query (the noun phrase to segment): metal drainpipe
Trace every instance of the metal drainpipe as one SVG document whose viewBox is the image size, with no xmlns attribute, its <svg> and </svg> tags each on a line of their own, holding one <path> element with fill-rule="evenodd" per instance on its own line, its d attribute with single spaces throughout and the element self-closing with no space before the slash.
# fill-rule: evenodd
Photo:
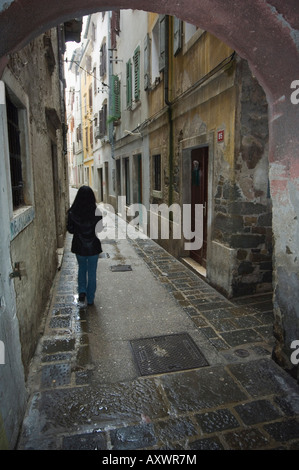
<svg viewBox="0 0 299 470">
<path fill-rule="evenodd" d="M 113 61 L 110 60 L 110 53 L 111 53 L 113 57 L 113 53 L 111 50 L 111 18 L 112 12 L 109 12 L 108 29 L 108 63 L 108 70 L 109 82 L 108 80 L 109 88 L 109 109 L 108 107 L 109 112 L 109 116 L 113 115 L 111 111 L 112 107 L 112 95 L 111 78 L 113 74 Z M 108 131 L 108 136 L 111 147 L 111 156 L 113 160 L 115 160 L 114 149 L 114 127 L 113 122 L 109 122 Z"/>
<path fill-rule="evenodd" d="M 172 104 L 169 99 L 169 17 L 170 16 L 166 15 L 165 22 L 165 63 L 164 86 L 164 101 L 168 108 L 169 135 L 169 197 L 168 195 L 169 206 L 173 205 L 172 204 L 173 198 L 173 130 L 172 111 L 172 107 L 171 109 Z M 170 220 L 172 217 L 172 213 L 170 213 Z"/>
</svg>

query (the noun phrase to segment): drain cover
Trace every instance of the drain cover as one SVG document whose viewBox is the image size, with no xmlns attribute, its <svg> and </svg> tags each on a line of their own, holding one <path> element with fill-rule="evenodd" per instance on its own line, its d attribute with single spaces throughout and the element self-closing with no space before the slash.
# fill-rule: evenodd
<svg viewBox="0 0 299 470">
<path fill-rule="evenodd" d="M 132 271 L 131 265 L 113 265 L 115 266 L 111 266 L 111 270 L 114 272 L 121 272 L 128 271 Z"/>
<path fill-rule="evenodd" d="M 190 336 L 186 333 L 132 340 L 130 342 L 139 371 L 142 376 L 149 375 L 158 374 L 203 367 L 208 365 L 207 361 L 195 344 Z"/>
<path fill-rule="evenodd" d="M 233 352 L 238 356 L 241 357 L 248 357 L 250 355 L 249 351 L 248 351 L 245 349 L 237 349 Z"/>
</svg>

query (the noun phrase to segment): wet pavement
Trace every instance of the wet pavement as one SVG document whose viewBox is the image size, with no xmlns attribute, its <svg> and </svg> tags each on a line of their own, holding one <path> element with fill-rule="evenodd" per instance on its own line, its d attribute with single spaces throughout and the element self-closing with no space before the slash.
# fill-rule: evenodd
<svg viewBox="0 0 299 470">
<path fill-rule="evenodd" d="M 299 449 L 299 384 L 271 360 L 273 313 L 270 293 L 229 301 L 182 263 L 174 258 L 153 241 L 146 238 L 125 237 L 128 226 L 120 219 L 107 215 L 108 227 L 101 235 L 103 250 L 98 266 L 97 277 L 98 287 L 94 306 L 79 308 L 77 301 L 77 265 L 75 257 L 70 251 L 72 237 L 67 235 L 62 266 L 56 277 L 49 308 L 44 323 L 44 330 L 31 366 L 28 382 L 28 406 L 17 449 L 50 450 L 178 450 L 194 451 L 203 449 L 216 450 Z M 115 225 L 122 238 L 115 240 L 114 232 Z M 124 270 L 112 270 L 116 266 L 129 266 Z"/>
</svg>

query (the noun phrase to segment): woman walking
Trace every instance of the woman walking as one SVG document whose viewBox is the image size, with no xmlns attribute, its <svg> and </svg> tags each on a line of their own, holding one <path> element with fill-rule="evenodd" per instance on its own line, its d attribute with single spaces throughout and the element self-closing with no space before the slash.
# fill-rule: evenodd
<svg viewBox="0 0 299 470">
<path fill-rule="evenodd" d="M 102 215 L 95 215 L 97 206 L 95 196 L 93 190 L 88 186 L 82 186 L 79 189 L 72 205 L 68 212 L 67 229 L 73 236 L 71 251 L 76 254 L 78 265 L 78 283 L 79 303 L 85 305 L 86 301 L 88 305 L 93 305 L 96 289 L 96 274 L 99 255 L 102 251 L 101 244 L 95 233 L 95 229 L 98 222 L 102 219 Z"/>
</svg>

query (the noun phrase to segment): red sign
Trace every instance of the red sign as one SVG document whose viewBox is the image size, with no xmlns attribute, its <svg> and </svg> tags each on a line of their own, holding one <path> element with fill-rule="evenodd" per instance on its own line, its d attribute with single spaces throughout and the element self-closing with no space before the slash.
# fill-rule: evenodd
<svg viewBox="0 0 299 470">
<path fill-rule="evenodd" d="M 222 131 L 218 131 L 217 136 L 217 141 L 220 142 L 224 141 L 224 130 L 220 130 Z"/>
</svg>

